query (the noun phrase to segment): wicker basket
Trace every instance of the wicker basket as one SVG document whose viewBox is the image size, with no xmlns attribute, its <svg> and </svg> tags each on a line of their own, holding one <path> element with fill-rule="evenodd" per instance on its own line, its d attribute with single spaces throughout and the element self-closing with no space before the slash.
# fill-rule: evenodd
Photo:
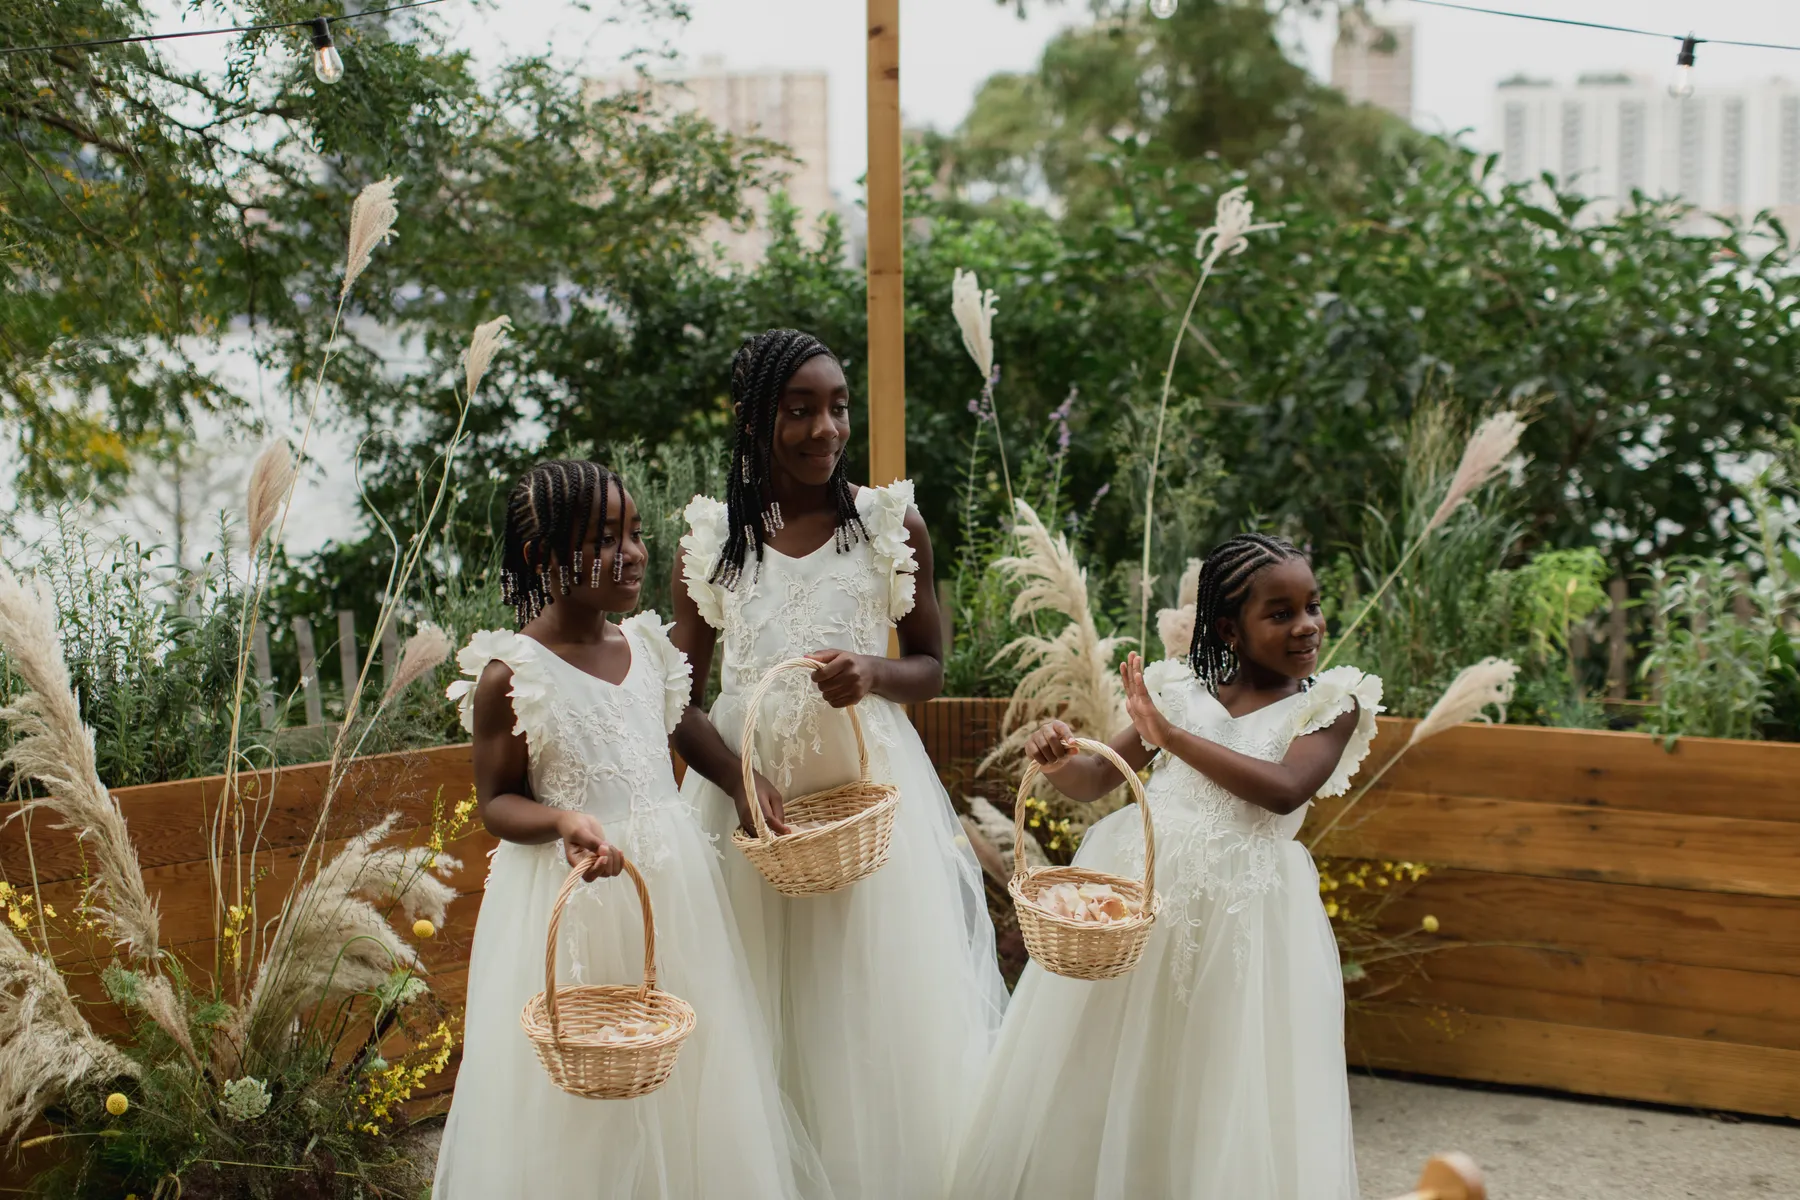
<svg viewBox="0 0 1800 1200">
<path fill-rule="evenodd" d="M 656 987 L 654 917 L 646 884 L 635 865 L 626 859 L 623 867 L 635 884 L 641 905 L 645 948 L 643 982 L 636 986 L 556 985 L 556 952 L 562 914 L 587 865 L 572 870 L 556 898 L 546 939 L 545 967 L 546 989 L 528 1000 L 520 1015 L 521 1025 L 553 1082 L 569 1094 L 594 1099 L 623 1099 L 644 1095 L 660 1087 L 670 1075 L 682 1045 L 697 1024 L 694 1011 L 688 1003 Z M 624 1042 L 602 1042 L 597 1039 L 602 1027 L 620 1020 L 668 1020 L 670 1029 L 654 1037 Z"/>
<path fill-rule="evenodd" d="M 1151 819 L 1142 784 L 1137 775 L 1110 746 L 1097 741 L 1077 737 L 1078 748 L 1107 759 L 1121 772 L 1144 819 L 1145 875 L 1142 881 L 1072 866 L 1028 869 L 1024 851 L 1026 801 L 1033 783 L 1042 773 L 1035 763 L 1028 767 L 1019 785 L 1015 807 L 1015 871 L 1007 887 L 1015 902 L 1021 934 L 1031 957 L 1056 974 L 1084 980 L 1110 979 L 1126 974 L 1137 965 L 1161 905 L 1155 889 L 1155 847 Z M 1059 883 L 1106 884 L 1142 907 L 1140 913 L 1117 922 L 1104 924 L 1075 921 L 1038 906 L 1037 897 L 1046 889 Z"/>
<path fill-rule="evenodd" d="M 770 830 L 757 797 L 753 763 L 756 714 L 779 674 L 791 670 L 815 670 L 824 665 L 806 657 L 784 661 L 771 669 L 751 695 L 745 717 L 740 748 L 744 788 L 755 829 L 755 837 L 735 829 L 732 840 L 778 892 L 792 896 L 820 895 L 838 891 L 875 872 L 887 861 L 898 800 L 897 787 L 872 782 L 863 728 L 854 706 L 847 709 L 859 756 L 859 777 L 854 781 L 820 792 L 784 801 L 784 817 L 789 823 L 820 822 L 819 826 L 778 836 Z"/>
</svg>

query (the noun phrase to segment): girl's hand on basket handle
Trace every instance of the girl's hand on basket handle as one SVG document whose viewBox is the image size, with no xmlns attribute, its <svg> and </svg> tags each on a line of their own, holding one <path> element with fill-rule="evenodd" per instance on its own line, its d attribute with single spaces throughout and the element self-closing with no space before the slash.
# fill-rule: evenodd
<svg viewBox="0 0 1800 1200">
<path fill-rule="evenodd" d="M 814 661 L 825 664 L 813 672 L 814 681 L 826 702 L 835 709 L 854 706 L 874 691 L 876 685 L 877 663 L 886 661 L 837 649 L 823 649 L 807 656 Z"/>
<path fill-rule="evenodd" d="M 1075 735 L 1071 727 L 1062 721 L 1052 720 L 1047 722 L 1026 741 L 1025 748 L 1026 755 L 1047 775 L 1052 775 L 1069 763 L 1077 752 L 1073 742 Z"/>
<path fill-rule="evenodd" d="M 558 831 L 564 843 L 565 857 L 571 867 L 587 866 L 582 878 L 589 883 L 600 877 L 614 877 L 622 871 L 624 859 L 622 852 L 607 841 L 600 821 L 583 812 L 565 812 L 558 818 Z"/>
<path fill-rule="evenodd" d="M 1165 748 L 1171 732 L 1170 724 L 1156 706 L 1147 689 L 1144 679 L 1142 658 L 1134 651 L 1120 667 L 1128 713 L 1140 739 L 1148 746 L 1157 749 Z"/>
<path fill-rule="evenodd" d="M 779 790 L 759 772 L 754 772 L 754 778 L 758 793 L 757 799 L 761 806 L 764 817 L 772 833 L 783 836 L 793 831 L 784 821 L 784 798 Z M 742 788 L 741 780 L 732 797 L 738 813 L 741 828 L 747 836 L 757 836 L 746 797 L 741 794 Z"/>
</svg>

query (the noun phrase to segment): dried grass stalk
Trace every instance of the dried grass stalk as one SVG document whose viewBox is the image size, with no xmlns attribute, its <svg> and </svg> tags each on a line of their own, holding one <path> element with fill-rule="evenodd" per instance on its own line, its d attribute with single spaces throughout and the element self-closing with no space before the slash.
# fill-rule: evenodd
<svg viewBox="0 0 1800 1200">
<path fill-rule="evenodd" d="M 1181 658 L 1186 656 L 1192 647 L 1197 605 L 1198 582 L 1203 560 L 1190 557 L 1178 585 L 1177 607 L 1159 610 L 1157 617 L 1158 632 L 1165 658 Z"/>
<path fill-rule="evenodd" d="M 1427 523 L 1423 534 L 1428 535 L 1443 524 L 1469 496 L 1496 477 L 1515 452 L 1527 422 L 1515 411 L 1506 411 L 1488 417 L 1476 428 L 1465 448 L 1446 495 Z"/>
<path fill-rule="evenodd" d="M 1518 666 L 1509 660 L 1490 657 L 1464 668 L 1446 689 L 1425 717 L 1414 729 L 1408 743 L 1409 747 L 1458 725 L 1474 720 L 1489 721 L 1484 709 L 1492 706 L 1497 708 L 1502 722 L 1505 718 L 1505 707 L 1512 701 Z"/>
<path fill-rule="evenodd" d="M 375 247 L 394 236 L 392 228 L 399 212 L 393 194 L 401 178 L 389 177 L 364 187 L 353 203 L 345 271 L 340 293 L 340 302 L 369 263 Z"/>
<path fill-rule="evenodd" d="M 961 333 L 964 346 L 985 381 L 992 380 L 994 362 L 994 346 L 992 336 L 992 322 L 997 310 L 996 295 L 992 290 L 982 291 L 976 273 L 959 269 L 954 272 L 952 292 L 952 311 Z"/>
<path fill-rule="evenodd" d="M 1513 697 L 1517 665 L 1509 660 L 1490 657 L 1462 669 L 1423 719 L 1415 726 L 1405 746 L 1387 760 L 1380 769 L 1362 783 L 1333 818 L 1308 840 L 1309 849 L 1316 848 L 1409 750 L 1421 742 L 1458 725 L 1475 720 L 1489 721 L 1484 709 L 1496 706 L 1501 722 L 1505 721 L 1505 707 Z"/>
<path fill-rule="evenodd" d="M 144 1011 L 179 1047 L 190 1061 L 198 1068 L 201 1064 L 192 1041 L 186 1015 L 167 977 L 154 976 L 144 980 L 138 991 L 137 999 Z"/>
<path fill-rule="evenodd" d="M 384 695 L 382 703 L 386 704 L 420 678 L 433 671 L 447 659 L 453 647 L 450 637 L 442 630 L 432 625 L 424 625 L 407 640 L 403 649 L 399 665 Z"/>
<path fill-rule="evenodd" d="M 1077 733 L 1098 738 L 1107 737 L 1128 723 L 1122 686 L 1112 661 L 1118 649 L 1133 639 L 1100 636 L 1092 616 L 1085 570 L 1079 566 L 1065 536 L 1052 537 L 1033 509 L 1023 500 L 1016 502 L 1021 555 L 997 560 L 994 565 L 1011 581 L 1024 583 L 1010 610 L 1013 620 L 1040 613 L 1060 613 L 1070 620 L 1052 639 L 1030 634 L 1013 640 L 994 659 L 1012 656 L 1025 672 L 1009 703 L 1004 722 L 1007 735 L 980 767 L 1016 758 L 1038 723 L 1053 716 L 1068 723 Z"/>
<path fill-rule="evenodd" d="M 113 1046 L 95 1035 L 79 1012 L 59 971 L 50 959 L 33 953 L 0 923 L 0 1133 L 13 1143 L 30 1123 L 70 1088 L 91 1077 L 107 1079 L 136 1074 L 136 1067 Z"/>
<path fill-rule="evenodd" d="M 296 895 L 286 917 L 273 935 L 270 953 L 261 966 L 246 1009 L 252 1027 L 272 1021 L 284 1029 L 289 1018 L 302 1007 L 377 988 L 398 968 L 419 969 L 417 951 L 396 933 L 383 909 L 397 901 L 409 921 L 423 916 L 440 925 L 455 891 L 440 878 L 461 866 L 458 860 L 424 846 L 377 849 L 391 831 L 397 815 L 391 814 L 353 840 Z"/>
<path fill-rule="evenodd" d="M 147 894 L 139 862 L 117 804 L 98 777 L 92 732 L 83 724 L 62 654 L 53 599 L 41 581 L 26 587 L 6 568 L 0 565 L 0 643 L 29 690 L 0 712 L 0 720 L 10 724 L 16 741 L 0 763 L 38 782 L 50 794 L 24 802 L 15 817 L 45 807 L 63 819 L 56 828 L 72 830 L 93 855 L 94 875 L 85 899 L 116 941 L 136 960 L 154 960 L 159 947 L 159 916 Z"/>
<path fill-rule="evenodd" d="M 255 460 L 248 485 L 247 512 L 250 551 L 254 555 L 297 477 L 297 471 L 286 443 L 278 441 L 267 446 Z"/>
<path fill-rule="evenodd" d="M 511 328 L 510 316 L 502 316 L 477 326 L 463 357 L 466 383 L 466 396 L 472 399 L 493 359 L 506 342 L 506 338 Z"/>
</svg>

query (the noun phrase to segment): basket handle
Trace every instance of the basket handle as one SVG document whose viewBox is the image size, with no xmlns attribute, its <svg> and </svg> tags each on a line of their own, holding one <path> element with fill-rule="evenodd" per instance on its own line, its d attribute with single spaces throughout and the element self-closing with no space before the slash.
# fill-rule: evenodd
<svg viewBox="0 0 1800 1200">
<path fill-rule="evenodd" d="M 545 962 L 546 980 L 545 992 L 547 1013 L 553 1040 L 560 1043 L 558 1023 L 556 969 L 560 925 L 565 908 L 575 889 L 579 885 L 594 856 L 590 855 L 579 865 L 574 867 L 566 879 L 554 903 L 546 940 Z M 631 860 L 622 856 L 623 868 L 635 885 L 641 908 L 644 932 L 644 961 L 643 980 L 639 988 L 639 1000 L 644 1001 L 656 985 L 655 956 L 655 925 L 651 901 L 647 886 L 639 870 Z"/>
<path fill-rule="evenodd" d="M 798 657 L 776 664 L 763 677 L 749 699 L 740 742 L 740 760 L 744 792 L 758 839 L 767 842 L 773 838 L 762 809 L 754 778 L 754 739 L 757 714 L 764 699 L 781 673 L 791 670 L 818 671 L 824 664 L 807 657 Z M 857 706 L 853 705 L 844 710 L 848 714 L 855 737 L 859 761 L 859 777 L 862 782 L 870 782 L 869 758 L 862 724 L 856 710 Z"/>
<path fill-rule="evenodd" d="M 1071 739 L 1080 750 L 1097 755 L 1111 763 L 1124 778 L 1141 813 L 1144 831 L 1145 853 L 1144 882 L 1147 902 L 1155 891 L 1155 849 L 1153 827 L 1142 781 L 1115 750 L 1104 742 L 1082 737 Z M 1025 851 L 1026 830 L 1025 825 L 1026 801 L 1033 783 L 1045 774 L 1036 762 L 1031 761 L 1021 779 L 1015 801 L 1015 868 L 1013 878 L 1020 881 L 1028 875 Z"/>
</svg>

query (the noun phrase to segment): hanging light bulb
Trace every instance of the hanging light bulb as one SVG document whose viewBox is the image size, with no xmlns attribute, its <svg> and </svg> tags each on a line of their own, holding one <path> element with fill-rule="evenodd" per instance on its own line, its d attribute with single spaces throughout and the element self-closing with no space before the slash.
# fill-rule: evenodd
<svg viewBox="0 0 1800 1200">
<path fill-rule="evenodd" d="M 344 67 L 340 54 L 335 47 L 328 20 L 322 17 L 312 20 L 313 70 L 319 82 L 329 85 L 337 82 L 343 77 Z"/>
<path fill-rule="evenodd" d="M 1178 0 L 1149 0 L 1149 9 L 1152 15 L 1161 19 L 1171 18 L 1177 10 Z"/>
<path fill-rule="evenodd" d="M 1676 72 L 1669 88 L 1670 94 L 1678 99 L 1685 99 L 1693 95 L 1695 89 L 1694 78 L 1695 49 L 1698 40 L 1691 34 L 1684 38 L 1678 55 Z"/>
</svg>

